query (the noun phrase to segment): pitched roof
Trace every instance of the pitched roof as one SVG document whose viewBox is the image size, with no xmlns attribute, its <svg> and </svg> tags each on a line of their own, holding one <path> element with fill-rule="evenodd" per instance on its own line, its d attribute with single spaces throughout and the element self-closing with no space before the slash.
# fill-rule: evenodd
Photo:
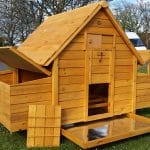
<svg viewBox="0 0 150 150">
<path fill-rule="evenodd" d="M 67 45 L 68 41 L 69 41 L 77 34 L 80 29 L 84 27 L 100 9 L 101 7 L 105 7 L 105 3 L 101 2 L 97 3 L 92 4 L 66 12 L 57 15 L 51 16 L 34 31 L 27 39 L 18 49 L 21 52 L 36 62 L 36 63 L 44 66 L 50 64 L 45 63 L 49 60 L 60 51 L 61 51 L 61 49 Z"/>
<path fill-rule="evenodd" d="M 108 7 L 108 5 L 106 1 L 102 1 L 97 3 L 92 4 L 66 12 L 57 15 L 51 16 L 34 31 L 27 39 L 18 49 L 18 51 L 22 53 L 28 57 L 36 63 L 42 66 L 48 66 L 58 55 L 71 41 L 87 24 L 98 12 L 101 8 L 105 8 L 107 13 L 117 30 L 122 36 L 127 44 L 130 48 L 133 53 L 137 58 L 140 64 L 143 64 L 143 61 L 139 54 L 136 51 L 134 47 L 130 44 L 129 40 L 115 19 L 112 14 L 107 7 Z"/>
</svg>

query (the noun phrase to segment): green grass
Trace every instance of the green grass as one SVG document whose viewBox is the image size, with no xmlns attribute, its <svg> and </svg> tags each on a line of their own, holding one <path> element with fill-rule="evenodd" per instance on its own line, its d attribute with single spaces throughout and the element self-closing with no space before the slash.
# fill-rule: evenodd
<svg viewBox="0 0 150 150">
<path fill-rule="evenodd" d="M 140 73 L 147 73 L 148 72 L 147 67 L 147 65 L 145 64 L 139 68 L 138 71 Z"/>
<path fill-rule="evenodd" d="M 150 134 L 145 134 L 147 135 L 143 135 L 136 137 L 124 140 L 117 142 L 115 142 L 105 145 L 95 148 L 92 149 L 95 150 L 150 150 Z M 0 150 L 27 150 L 26 145 L 26 132 L 18 132 L 11 134 L 1 125 L 0 126 Z M 80 150 L 82 149 L 70 141 L 63 137 L 61 139 L 61 146 L 58 148 L 32 148 L 29 150 Z M 137 114 L 143 115 L 147 117 L 150 117 L 150 109 L 145 109 L 141 110 L 139 110 L 138 109 Z"/>
</svg>

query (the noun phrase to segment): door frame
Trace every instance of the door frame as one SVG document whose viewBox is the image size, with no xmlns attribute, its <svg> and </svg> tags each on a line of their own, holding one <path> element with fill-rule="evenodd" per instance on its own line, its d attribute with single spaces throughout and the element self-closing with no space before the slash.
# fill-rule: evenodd
<svg viewBox="0 0 150 150">
<path fill-rule="evenodd" d="M 84 121 L 91 121 L 105 118 L 112 117 L 113 115 L 113 111 L 114 95 L 114 76 L 115 58 L 116 42 L 116 35 L 115 33 L 99 32 L 95 31 L 97 32 L 90 32 L 86 31 L 84 36 L 85 38 L 85 46 L 84 44 L 85 48 L 85 84 L 84 89 L 85 93 L 84 104 L 85 107 L 84 112 Z M 110 65 L 110 77 L 109 90 L 108 94 L 109 92 L 108 101 L 109 104 L 108 109 L 108 113 L 100 114 L 89 116 L 88 115 L 88 107 L 89 95 L 88 91 L 89 93 L 89 68 L 90 70 L 89 65 L 89 55 L 90 55 L 88 50 L 87 47 L 87 42 L 88 34 L 107 35 L 113 36 L 113 43 L 112 54 L 110 60 L 112 65 Z"/>
</svg>

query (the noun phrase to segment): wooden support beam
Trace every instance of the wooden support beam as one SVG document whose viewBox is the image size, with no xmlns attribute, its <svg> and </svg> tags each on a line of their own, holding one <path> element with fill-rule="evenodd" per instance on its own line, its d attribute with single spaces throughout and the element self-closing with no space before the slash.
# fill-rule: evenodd
<svg viewBox="0 0 150 150">
<path fill-rule="evenodd" d="M 58 59 L 57 57 L 54 61 L 52 71 L 52 105 L 57 105 L 58 103 Z"/>
<path fill-rule="evenodd" d="M 136 80 L 137 76 L 137 59 L 134 55 L 133 57 L 133 78 L 132 85 L 133 83 L 132 88 L 132 112 L 135 113 L 136 109 L 136 82 L 137 78 Z"/>
<path fill-rule="evenodd" d="M 114 33 L 113 38 L 113 46 L 112 53 L 110 61 L 111 61 L 110 64 L 111 64 L 109 69 L 110 69 L 109 73 L 110 71 L 110 81 L 109 94 L 110 92 L 109 96 L 109 100 L 108 101 L 110 105 L 108 108 L 110 113 L 113 114 L 114 100 L 114 91 L 115 83 L 114 85 L 115 76 L 114 78 L 115 74 L 115 58 L 116 44 L 116 36 Z"/>
</svg>

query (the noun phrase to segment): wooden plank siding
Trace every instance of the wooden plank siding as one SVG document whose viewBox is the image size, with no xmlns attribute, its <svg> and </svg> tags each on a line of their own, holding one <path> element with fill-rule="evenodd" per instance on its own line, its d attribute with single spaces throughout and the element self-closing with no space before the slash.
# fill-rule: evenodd
<svg viewBox="0 0 150 150">
<path fill-rule="evenodd" d="M 126 44 L 122 42 L 121 44 L 116 43 L 116 51 L 115 68 L 115 88 L 114 105 L 114 114 L 117 115 L 123 114 L 125 113 L 132 112 L 133 110 L 133 101 L 132 103 L 133 92 L 132 87 L 133 89 L 133 71 L 135 71 L 133 68 L 133 55 L 130 51 Z"/>
<path fill-rule="evenodd" d="M 84 36 L 83 34 L 79 34 L 61 54 L 60 53 L 58 67 L 59 68 L 58 75 L 58 82 L 59 80 L 58 87 L 58 91 L 59 97 L 58 95 L 59 104 L 61 105 L 62 109 L 62 123 L 64 124 L 78 122 L 83 121 L 84 117 L 83 115 L 84 113 L 84 81 L 85 61 L 85 55 L 84 40 Z"/>
<path fill-rule="evenodd" d="M 101 11 L 101 12 L 96 15 L 97 20 L 96 18 L 94 21 L 94 18 L 85 30 L 86 31 L 90 33 L 101 34 L 105 35 L 115 34 L 116 36 L 115 44 L 116 42 L 115 49 L 115 54 L 114 81 L 114 107 L 114 115 L 124 114 L 125 113 L 132 112 L 133 107 L 132 98 L 133 77 L 133 54 L 126 44 L 121 36 L 114 27 L 114 26 L 110 21 L 106 13 Z M 111 42 L 112 44 L 113 39 L 110 35 L 109 39 L 107 35 L 106 37 L 103 38 L 102 43 L 102 49 L 110 49 L 112 46 Z M 104 62 L 107 63 L 107 61 Z M 105 69 L 106 71 L 108 70 L 106 69 Z"/>
<path fill-rule="evenodd" d="M 10 130 L 10 125 L 11 127 L 10 120 L 11 115 L 10 112 L 10 85 L 7 84 L 3 82 L 0 82 L 0 123 L 2 123 L 6 128 Z"/>
<path fill-rule="evenodd" d="M 136 93 L 137 93 L 136 98 L 137 102 L 136 100 L 136 109 L 146 108 L 150 107 L 150 76 L 148 75 L 144 75 L 146 76 L 137 76 L 137 81 L 136 86 L 137 84 Z"/>
<path fill-rule="evenodd" d="M 41 105 L 39 104 L 46 105 L 51 105 L 52 101 L 52 81 L 51 77 L 47 77 L 47 78 L 40 79 L 26 82 L 18 84 L 11 85 L 5 84 L 7 83 L 0 82 L 0 122 L 8 129 L 12 132 L 13 132 L 26 129 L 27 127 L 28 109 L 29 105 Z"/>
<path fill-rule="evenodd" d="M 10 108 L 11 118 L 11 130 L 14 131 L 26 129 L 27 125 L 28 106 L 36 104 L 34 105 L 40 104 L 45 105 L 49 105 L 51 104 L 52 96 L 52 81 L 51 77 L 47 77 L 49 78 L 46 78 L 30 81 L 19 84 L 13 85 L 11 86 L 10 93 L 11 104 Z"/>
</svg>

